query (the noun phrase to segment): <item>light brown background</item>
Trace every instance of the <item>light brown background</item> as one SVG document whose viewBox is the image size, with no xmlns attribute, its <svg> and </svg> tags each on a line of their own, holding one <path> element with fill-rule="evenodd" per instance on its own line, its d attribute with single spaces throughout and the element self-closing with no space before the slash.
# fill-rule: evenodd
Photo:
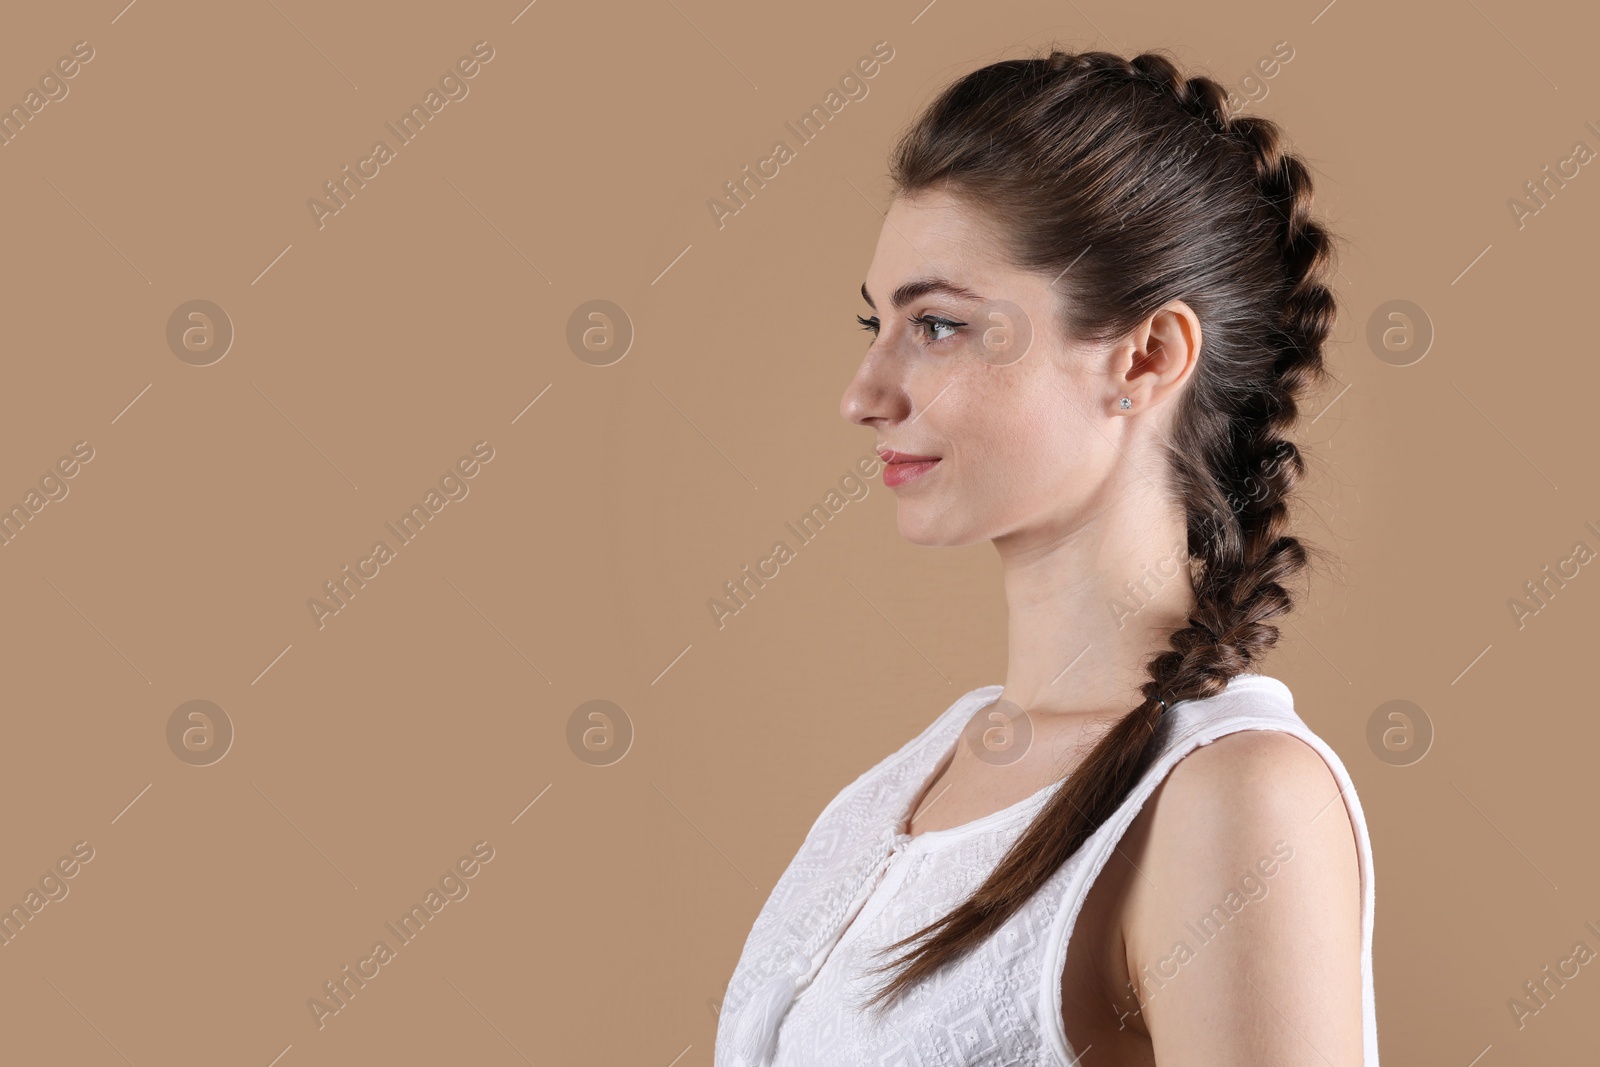
<svg viewBox="0 0 1600 1067">
<path fill-rule="evenodd" d="M 1593 1061 L 1600 980 L 1589 966 L 1519 1032 L 1505 1003 L 1600 921 L 1593 801 L 1595 596 L 1588 566 L 1519 631 L 1506 602 L 1600 523 L 1595 467 L 1594 247 L 1600 180 L 1588 166 L 1520 230 L 1506 202 L 1600 123 L 1593 12 L 1486 0 L 1441 4 L 938 3 L 750 5 L 721 2 L 350 5 L 115 1 L 10 8 L 0 40 L 0 102 L 18 99 L 79 39 L 97 55 L 0 155 L 5 222 L 5 417 L 0 422 L 0 502 L 16 502 L 80 439 L 96 456 L 0 555 L 7 666 L 0 901 L 13 902 L 80 839 L 97 855 L 0 955 L 6 1061 L 90 1064 L 711 1063 L 716 1006 L 753 918 L 811 822 L 834 794 L 971 688 L 1003 680 L 1004 608 L 992 549 L 928 550 L 904 544 L 880 480 L 719 632 L 706 606 L 873 446 L 836 408 L 865 343 L 852 318 L 881 222 L 884 159 L 896 133 L 943 83 L 976 65 L 1048 46 L 1161 47 L 1235 88 L 1284 39 L 1296 52 L 1251 110 L 1282 121 L 1316 173 L 1320 214 L 1345 240 L 1332 391 L 1304 436 L 1314 462 L 1302 532 L 1338 556 L 1266 665 L 1351 769 L 1371 823 L 1378 874 L 1376 974 L 1384 1060 L 1462 1066 Z M 478 840 L 497 852 L 458 901 L 320 1031 L 305 1004 Z M 480 439 L 496 456 L 429 528 L 320 631 L 305 604 Z M 320 231 L 305 204 L 481 39 L 496 51 L 469 88 Z M 882 39 L 896 55 L 829 127 L 719 232 L 706 205 Z M 203 369 L 178 360 L 164 340 L 172 310 L 197 297 L 222 305 L 237 333 L 227 357 Z M 189 767 L 166 746 L 167 718 L 191 698 L 219 703 L 238 733 L 220 763 Z M 594 368 L 567 348 L 567 318 L 591 298 L 621 305 L 638 334 L 621 362 Z M 1368 716 L 1397 697 L 1422 706 L 1437 737 L 1420 763 L 1392 767 L 1367 748 Z M 567 746 L 568 716 L 591 698 L 617 702 L 636 734 L 621 762 L 590 767 Z M 1421 306 L 1437 334 L 1424 360 L 1396 368 L 1367 347 L 1368 317 L 1394 298 Z"/>
</svg>

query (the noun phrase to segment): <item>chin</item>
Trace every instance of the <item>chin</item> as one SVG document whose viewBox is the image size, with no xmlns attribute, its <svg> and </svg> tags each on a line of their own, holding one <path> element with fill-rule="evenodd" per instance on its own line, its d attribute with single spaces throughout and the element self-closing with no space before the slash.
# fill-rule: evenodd
<svg viewBox="0 0 1600 1067">
<path fill-rule="evenodd" d="M 916 505 L 902 504 L 898 513 L 898 528 L 902 537 L 910 543 L 926 547 L 956 547 L 972 543 L 979 538 L 950 521 L 950 516 L 926 514 L 924 509 Z"/>
</svg>

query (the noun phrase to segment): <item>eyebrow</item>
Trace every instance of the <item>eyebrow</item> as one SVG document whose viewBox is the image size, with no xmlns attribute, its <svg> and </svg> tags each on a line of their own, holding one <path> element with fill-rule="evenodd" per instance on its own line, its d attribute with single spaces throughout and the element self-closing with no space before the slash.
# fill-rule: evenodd
<svg viewBox="0 0 1600 1067">
<path fill-rule="evenodd" d="M 941 293 L 960 298 L 978 301 L 986 299 L 979 294 L 965 287 L 952 282 L 937 278 L 929 278 L 906 283 L 894 291 L 891 297 L 892 306 L 898 309 L 925 295 L 933 293 Z M 868 293 L 865 282 L 861 288 L 861 295 L 870 308 L 877 310 L 877 306 Z"/>
</svg>

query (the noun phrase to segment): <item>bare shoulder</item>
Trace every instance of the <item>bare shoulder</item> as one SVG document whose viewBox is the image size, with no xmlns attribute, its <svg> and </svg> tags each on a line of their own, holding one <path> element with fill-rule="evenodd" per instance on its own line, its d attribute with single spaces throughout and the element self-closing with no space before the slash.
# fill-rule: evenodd
<svg viewBox="0 0 1600 1067">
<path fill-rule="evenodd" d="M 1352 906 L 1359 904 L 1359 866 L 1353 828 L 1341 798 L 1338 780 L 1320 752 L 1286 730 L 1250 729 L 1227 734 L 1186 754 L 1166 776 L 1153 809 L 1147 845 L 1151 862 L 1173 875 L 1174 885 L 1236 884 L 1245 870 L 1265 878 L 1273 857 L 1312 878 L 1321 893 L 1341 895 Z"/>
<path fill-rule="evenodd" d="M 1143 876 L 1132 882 L 1123 921 L 1128 973 L 1136 977 L 1144 1019 L 1160 1063 L 1246 1062 L 1359 1064 L 1362 1049 L 1360 871 L 1354 833 L 1333 770 L 1316 749 L 1286 731 L 1249 729 L 1230 733 L 1188 753 L 1173 767 L 1141 812 L 1135 862 Z M 1218 1017 L 1236 1024 L 1218 1028 Z"/>
<path fill-rule="evenodd" d="M 1340 791 L 1331 767 L 1315 749 L 1298 737 L 1283 730 L 1249 729 L 1236 731 L 1196 748 L 1177 763 L 1164 782 L 1167 795 L 1180 803 L 1170 805 L 1178 816 L 1187 816 L 1192 831 L 1215 833 L 1251 823 L 1282 824 L 1285 829 L 1302 826 L 1317 818 Z"/>
</svg>

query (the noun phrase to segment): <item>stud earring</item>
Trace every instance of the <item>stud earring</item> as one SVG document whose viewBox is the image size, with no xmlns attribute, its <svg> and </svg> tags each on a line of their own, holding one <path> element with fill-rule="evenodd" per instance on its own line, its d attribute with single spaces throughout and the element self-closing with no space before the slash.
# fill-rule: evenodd
<svg viewBox="0 0 1600 1067">
<path fill-rule="evenodd" d="M 1120 406 L 1122 410 L 1129 410 L 1132 406 L 1132 402 L 1130 398 L 1124 397 L 1120 399 Z"/>
</svg>

